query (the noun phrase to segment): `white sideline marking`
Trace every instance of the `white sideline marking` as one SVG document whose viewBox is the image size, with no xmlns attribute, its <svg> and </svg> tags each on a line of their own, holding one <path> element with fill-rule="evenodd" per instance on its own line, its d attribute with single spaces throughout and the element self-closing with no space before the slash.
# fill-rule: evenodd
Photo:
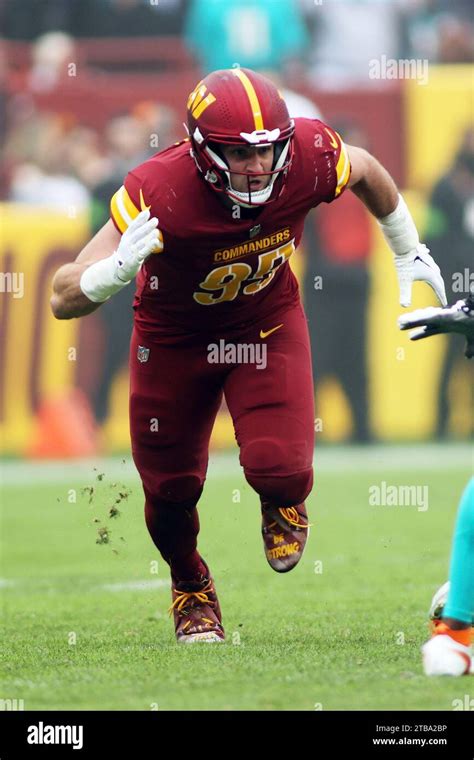
<svg viewBox="0 0 474 760">
<path fill-rule="evenodd" d="M 153 589 L 170 587 L 170 581 L 163 579 L 155 579 L 151 580 L 133 581 L 110 584 L 104 584 L 95 588 L 98 589 L 113 592 L 130 591 L 128 590 L 141 591 L 148 591 Z"/>
<path fill-rule="evenodd" d="M 396 444 L 357 446 L 342 445 L 316 447 L 313 459 L 316 478 L 318 473 L 349 472 L 387 472 L 396 470 L 411 471 L 421 469 L 443 471 L 454 469 L 473 470 L 474 450 L 470 443 L 428 443 L 424 444 Z M 17 461 L 0 461 L 0 484 L 10 486 L 22 486 L 28 483 L 39 484 L 54 484 L 58 483 L 96 485 L 98 473 L 104 473 L 103 485 L 112 482 L 133 482 L 141 492 L 139 475 L 131 459 L 127 459 L 125 464 L 120 456 L 102 459 L 64 460 L 41 462 Z M 244 477 L 239 463 L 238 450 L 211 454 L 207 478 Z"/>
<path fill-rule="evenodd" d="M 0 588 L 12 587 L 13 586 L 17 585 L 17 581 L 16 581 L 12 579 L 0 578 Z"/>
<path fill-rule="evenodd" d="M 164 579 L 148 579 L 144 580 L 127 581 L 116 583 L 108 583 L 94 586 L 89 589 L 79 589 L 82 591 L 106 591 L 111 592 L 134 591 L 148 591 L 160 588 L 170 588 L 170 580 Z M 0 588 L 20 587 L 31 588 L 37 585 L 44 586 L 45 593 L 57 592 L 58 593 L 66 593 L 66 590 L 55 588 L 54 584 L 48 585 L 41 580 L 31 579 L 26 579 L 0 578 Z"/>
</svg>

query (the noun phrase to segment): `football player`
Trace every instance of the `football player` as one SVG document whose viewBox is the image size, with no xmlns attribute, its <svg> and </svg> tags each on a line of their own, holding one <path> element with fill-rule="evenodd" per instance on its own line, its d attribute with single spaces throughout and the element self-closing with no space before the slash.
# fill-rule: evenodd
<svg viewBox="0 0 474 760">
<path fill-rule="evenodd" d="M 53 279 L 52 311 L 59 320 L 87 315 L 136 278 L 134 325 L 130 357 L 130 420 L 133 457 L 143 483 L 146 522 L 151 538 L 170 567 L 175 630 L 178 642 L 223 641 L 224 633 L 214 582 L 208 566 L 197 550 L 198 520 L 197 506 L 205 481 L 211 430 L 224 393 L 232 419 L 245 477 L 260 499 L 264 550 L 270 566 L 279 573 L 291 570 L 302 556 L 309 528 L 305 502 L 312 488 L 314 433 L 313 385 L 307 324 L 289 262 L 301 239 L 305 215 L 317 204 L 333 202 L 349 187 L 376 217 L 394 256 L 402 306 L 410 305 L 413 280 L 427 281 L 445 304 L 444 285 L 439 269 L 420 240 L 413 219 L 388 172 L 367 151 L 344 144 L 339 134 L 319 120 L 291 119 L 281 93 L 268 79 L 248 69 L 236 68 L 212 72 L 196 85 L 187 102 L 188 138 L 152 157 L 129 173 L 111 202 L 111 218 L 73 262 L 60 268 Z M 266 361 L 252 361 L 251 349 Z M 238 349 L 250 351 L 243 361 Z M 214 347 L 223 348 L 216 361 Z"/>
<path fill-rule="evenodd" d="M 450 581 L 442 586 L 433 597 L 430 610 L 432 625 L 432 638 L 422 646 L 423 665 L 426 676 L 447 675 L 457 676 L 474 672 L 471 647 L 473 639 L 474 611 L 474 478 L 471 478 L 462 496 L 459 506 L 453 540 L 450 569 Z M 428 307 L 400 316 L 399 325 L 402 330 L 417 328 L 409 335 L 413 341 L 444 333 L 456 333 L 466 336 L 465 354 L 468 359 L 474 357 L 474 293 L 448 308 Z"/>
</svg>

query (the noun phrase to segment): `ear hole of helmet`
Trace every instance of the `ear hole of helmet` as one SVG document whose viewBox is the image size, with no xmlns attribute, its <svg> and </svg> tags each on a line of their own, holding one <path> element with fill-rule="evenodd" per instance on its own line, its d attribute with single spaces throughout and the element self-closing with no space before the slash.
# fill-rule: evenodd
<svg viewBox="0 0 474 760">
<path fill-rule="evenodd" d="M 283 151 L 288 142 L 288 138 L 278 141 L 274 145 L 274 156 L 273 160 L 272 169 L 273 171 L 275 169 Z"/>
</svg>

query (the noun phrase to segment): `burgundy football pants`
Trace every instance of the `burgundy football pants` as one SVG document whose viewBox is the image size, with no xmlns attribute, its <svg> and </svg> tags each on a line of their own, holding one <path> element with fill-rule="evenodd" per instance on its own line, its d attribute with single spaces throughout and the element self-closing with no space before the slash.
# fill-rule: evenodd
<svg viewBox="0 0 474 760">
<path fill-rule="evenodd" d="M 196 506 L 202 492 L 207 470 L 209 441 L 216 416 L 224 393 L 233 422 L 245 478 L 259 496 L 281 507 L 292 506 L 305 500 L 311 490 L 313 481 L 312 459 L 314 443 L 314 408 L 312 371 L 307 323 L 301 304 L 274 316 L 269 321 L 233 330 L 216 327 L 214 334 L 195 334 L 176 338 L 172 344 L 145 336 L 135 327 L 131 342 L 130 371 L 131 382 L 130 419 L 133 458 L 141 477 L 146 498 L 145 517 L 151 537 L 177 578 L 191 577 L 202 567 L 196 546 L 199 524 Z M 225 363 L 226 358 L 236 358 L 236 364 Z"/>
</svg>

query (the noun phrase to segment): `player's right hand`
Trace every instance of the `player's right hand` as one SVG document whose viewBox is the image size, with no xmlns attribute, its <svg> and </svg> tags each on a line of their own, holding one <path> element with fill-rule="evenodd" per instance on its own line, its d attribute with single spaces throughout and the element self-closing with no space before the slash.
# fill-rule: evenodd
<svg viewBox="0 0 474 760">
<path fill-rule="evenodd" d="M 412 294 L 412 286 L 414 281 L 424 281 L 428 283 L 436 294 L 440 302 L 443 306 L 447 305 L 445 286 L 439 267 L 431 256 L 426 245 L 419 243 L 416 248 L 403 255 L 395 255 L 395 263 L 400 291 L 400 305 L 406 307 L 411 304 Z"/>
<path fill-rule="evenodd" d="M 163 239 L 162 234 L 158 227 L 158 220 L 155 216 L 150 219 L 150 211 L 147 209 L 139 213 L 123 234 L 119 246 L 113 255 L 116 265 L 116 277 L 124 283 L 130 282 L 137 274 L 145 260 L 153 253 L 160 253 L 163 249 Z"/>
</svg>

